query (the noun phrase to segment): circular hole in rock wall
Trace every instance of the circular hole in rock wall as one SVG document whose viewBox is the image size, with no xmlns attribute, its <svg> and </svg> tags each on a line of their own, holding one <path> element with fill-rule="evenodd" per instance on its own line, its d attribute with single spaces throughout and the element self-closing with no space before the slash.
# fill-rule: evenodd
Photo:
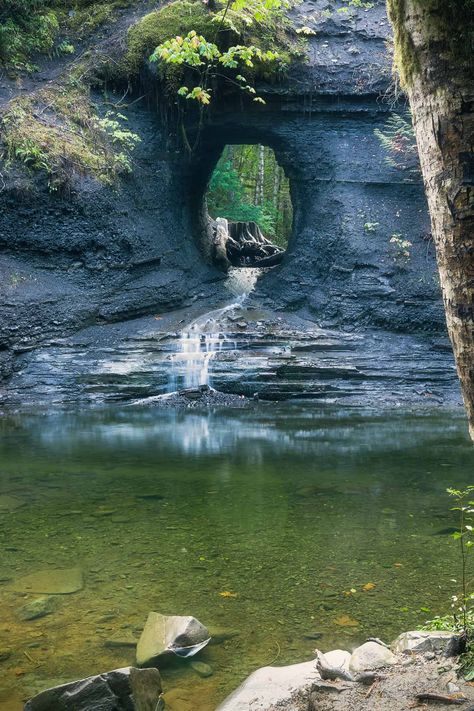
<svg viewBox="0 0 474 711">
<path fill-rule="evenodd" d="M 272 268 L 278 266 L 283 260 L 292 231 L 293 213 L 289 180 L 278 161 L 272 148 L 260 144 L 226 145 L 211 175 L 206 195 L 206 201 L 209 225 L 208 230 L 211 242 L 211 261 L 221 269 L 238 268 Z"/>
</svg>

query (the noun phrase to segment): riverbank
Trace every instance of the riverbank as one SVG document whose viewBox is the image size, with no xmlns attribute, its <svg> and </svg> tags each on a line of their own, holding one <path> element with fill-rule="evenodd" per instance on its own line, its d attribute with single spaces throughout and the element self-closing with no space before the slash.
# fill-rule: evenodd
<svg viewBox="0 0 474 711">
<path fill-rule="evenodd" d="M 462 649 L 461 637 L 453 633 L 412 631 L 401 634 L 389 647 L 378 639 L 370 639 L 352 651 L 336 649 L 325 653 L 315 650 L 315 660 L 285 667 L 272 666 L 258 669 L 218 707 L 216 711 L 344 711 L 405 711 L 409 708 L 427 708 L 433 705 L 440 711 L 448 711 L 454 704 L 470 711 L 474 708 L 474 687 L 459 676 L 459 654 Z M 202 629 L 203 639 L 210 633 L 195 618 L 167 618 L 151 613 L 137 648 L 137 657 L 142 656 L 142 662 L 158 652 L 158 659 L 145 664 L 146 669 L 128 668 L 106 672 L 100 675 L 43 691 L 26 704 L 25 711 L 66 711 L 74 706 L 74 711 L 93 711 L 111 704 L 118 711 L 153 711 L 167 709 L 171 711 L 197 711 L 203 706 L 198 696 L 184 698 L 181 691 L 164 689 L 158 668 L 167 662 L 161 632 L 166 639 L 167 623 L 182 631 L 182 639 L 195 639 Z M 211 676 L 213 672 L 210 666 L 200 661 L 191 661 L 191 667 L 202 677 Z M 196 647 L 206 646 L 208 639 Z"/>
</svg>

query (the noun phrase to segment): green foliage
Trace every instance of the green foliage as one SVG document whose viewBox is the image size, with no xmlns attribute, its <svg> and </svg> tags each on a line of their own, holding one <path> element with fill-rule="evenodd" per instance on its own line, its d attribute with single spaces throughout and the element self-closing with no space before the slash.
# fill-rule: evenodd
<svg viewBox="0 0 474 711">
<path fill-rule="evenodd" d="M 188 32 L 170 37 L 157 45 L 150 57 L 151 61 L 159 64 L 161 76 L 170 83 L 180 77 L 183 85 L 176 87 L 176 94 L 186 100 L 192 99 L 203 105 L 209 105 L 214 90 L 213 85 L 218 85 L 219 81 L 227 81 L 260 103 L 264 103 L 263 98 L 255 96 L 256 92 L 252 85 L 242 74 L 243 69 L 250 70 L 254 75 L 259 68 L 267 64 L 277 65 L 280 59 L 277 49 L 277 41 L 273 38 L 271 47 L 267 46 L 266 34 L 271 29 L 276 30 L 276 18 L 283 18 L 283 11 L 289 6 L 285 0 L 252 0 L 244 2 L 240 0 L 228 1 L 220 0 L 221 9 L 216 12 L 206 14 L 210 23 L 205 32 L 201 32 L 195 27 L 190 28 Z M 259 44 L 252 42 L 249 33 L 257 28 L 263 31 Z M 176 67 L 180 67 L 180 72 L 176 73 Z M 193 82 L 190 89 L 188 81 Z"/>
<path fill-rule="evenodd" d="M 454 619 L 462 628 L 465 633 L 469 633 L 469 620 L 474 614 L 474 593 L 470 592 L 470 584 L 467 577 L 467 566 L 470 550 L 474 545 L 474 501 L 470 498 L 474 496 L 474 486 L 469 486 L 462 490 L 451 488 L 446 489 L 448 493 L 454 500 L 456 505 L 450 509 L 458 514 L 459 530 L 452 534 L 453 540 L 457 541 L 459 546 L 461 575 L 459 594 L 452 597 L 452 606 Z"/>
<path fill-rule="evenodd" d="M 255 221 L 265 235 L 272 238 L 282 247 L 286 247 L 292 227 L 292 208 L 289 190 L 289 182 L 275 158 L 273 151 L 266 147 L 264 151 L 263 180 L 261 192 L 257 190 L 257 185 L 262 176 L 259 167 L 259 155 L 260 147 L 255 145 L 227 146 L 212 175 L 207 196 L 207 202 L 210 215 L 214 218 L 223 217 L 232 221 Z M 260 192 L 260 204 L 256 203 L 256 192 Z"/>
<path fill-rule="evenodd" d="M 98 2 L 94 0 L 55 0 L 60 12 L 62 7 L 62 13 L 67 10 L 67 17 L 64 18 L 64 24 L 67 31 L 82 39 L 89 36 L 104 24 L 113 20 L 116 13 L 119 10 L 133 5 L 135 0 L 103 0 Z"/>
<path fill-rule="evenodd" d="M 393 257 L 396 262 L 403 263 L 407 263 L 410 259 L 411 256 L 410 249 L 412 246 L 412 242 L 407 239 L 405 239 L 401 233 L 394 233 L 390 238 L 389 242 L 392 247 L 393 253 Z"/>
<path fill-rule="evenodd" d="M 127 39 L 127 48 L 123 61 L 123 69 L 126 75 L 132 78 L 137 77 L 144 61 L 150 56 L 157 46 L 175 37 L 186 35 L 193 30 L 199 35 L 210 36 L 215 31 L 212 22 L 212 17 L 201 2 L 193 2 L 189 0 L 177 0 L 159 10 L 149 13 L 129 29 Z"/>
<path fill-rule="evenodd" d="M 366 222 L 364 225 L 364 230 L 367 232 L 375 232 L 379 226 L 380 222 Z"/>
<path fill-rule="evenodd" d="M 118 175 L 131 170 L 131 153 L 140 138 L 126 127 L 126 116 L 107 112 L 103 118 L 99 117 L 91 101 L 86 87 L 69 86 L 43 90 L 27 97 L 21 97 L 11 102 L 1 121 L 1 128 L 3 156 L 8 166 L 16 162 L 30 170 L 44 172 L 47 177 L 49 189 L 55 191 L 71 189 L 74 175 L 89 175 L 105 184 L 112 185 Z"/>
<path fill-rule="evenodd" d="M 194 100 L 207 106 L 210 102 L 212 89 L 208 86 L 210 82 L 219 75 L 219 69 L 239 69 L 240 67 L 253 68 L 256 61 L 263 62 L 275 62 L 278 58 L 278 54 L 269 50 L 263 52 L 259 47 L 253 46 L 235 45 L 222 52 L 214 42 L 210 42 L 193 30 L 184 37 L 178 36 L 164 42 L 157 47 L 149 59 L 153 62 L 161 62 L 165 65 L 177 65 L 195 69 L 198 75 L 195 86 L 191 89 L 186 86 L 181 86 L 177 92 L 178 96 Z M 255 90 L 241 74 L 237 74 L 233 83 L 248 94 L 256 94 Z M 166 70 L 162 70 L 162 74 L 166 75 Z"/>
<path fill-rule="evenodd" d="M 466 649 L 460 658 L 460 672 L 466 680 L 474 680 L 474 594 L 471 590 L 472 582 L 472 574 L 468 567 L 471 550 L 474 546 L 474 486 L 469 486 L 464 489 L 447 488 L 447 492 L 454 501 L 455 505 L 450 509 L 457 514 L 457 529 L 451 536 L 458 546 L 459 552 L 459 578 L 451 581 L 459 585 L 459 592 L 451 597 L 451 614 L 443 616 L 437 616 L 433 619 L 426 622 L 421 629 L 451 631 L 459 633 Z"/>
<path fill-rule="evenodd" d="M 374 129 L 374 134 L 377 138 L 387 154 L 385 161 L 390 167 L 413 174 L 419 174 L 420 169 L 417 146 L 410 113 L 408 110 L 405 114 L 391 114 L 385 125 L 383 130 L 379 129 Z"/>
<path fill-rule="evenodd" d="M 92 33 L 101 25 L 113 19 L 116 10 L 133 4 L 135 0 L 110 0 L 99 2 L 92 0 L 0 0 L 0 63 L 10 72 L 33 71 L 37 68 L 32 60 L 32 56 L 39 53 L 51 55 L 71 54 L 76 51 L 70 35 L 82 39 Z"/>
<path fill-rule="evenodd" d="M 420 630 L 433 631 L 456 631 L 456 623 L 452 613 L 444 616 L 436 616 L 432 619 L 427 621 L 419 627 Z M 474 622 L 474 617 L 472 617 L 471 621 Z"/>
<path fill-rule="evenodd" d="M 458 530 L 453 533 L 452 537 L 459 547 L 460 571 L 459 580 L 452 580 L 459 585 L 459 592 L 451 597 L 451 604 L 452 614 L 444 616 L 438 616 L 426 623 L 422 629 L 454 631 L 460 633 L 466 649 L 460 658 L 460 672 L 466 680 L 474 680 L 474 592 L 471 592 L 472 580 L 472 575 L 468 568 L 471 550 L 474 546 L 474 486 L 469 486 L 464 489 L 447 488 L 447 493 L 454 499 L 455 506 L 451 508 L 457 515 Z"/>
<path fill-rule="evenodd" d="M 36 52 L 43 53 L 48 53 L 52 51 L 59 28 L 59 23 L 56 13 L 49 7 L 50 3 L 46 0 L 3 0 L 0 9 L 0 62 L 10 70 L 25 70 L 30 71 L 35 68 L 30 59 L 31 55 Z"/>
<path fill-rule="evenodd" d="M 365 0 L 343 0 L 345 6 L 337 10 L 341 13 L 349 12 L 351 8 L 356 8 L 361 9 L 368 10 L 373 8 L 375 3 L 373 2 L 369 2 Z"/>
</svg>

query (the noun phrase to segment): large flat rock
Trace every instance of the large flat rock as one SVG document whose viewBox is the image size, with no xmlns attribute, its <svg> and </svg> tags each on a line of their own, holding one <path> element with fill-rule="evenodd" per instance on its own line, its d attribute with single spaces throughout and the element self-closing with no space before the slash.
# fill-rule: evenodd
<svg viewBox="0 0 474 711">
<path fill-rule="evenodd" d="M 76 567 L 64 569 L 48 569 L 29 574 L 19 578 L 9 585 L 10 589 L 19 592 L 29 592 L 45 594 L 69 594 L 74 593 L 82 589 L 84 584 L 82 568 Z"/>
<path fill-rule="evenodd" d="M 271 711 L 275 708 L 287 711 L 297 711 L 298 706 L 289 704 L 297 703 L 298 695 L 309 694 L 312 684 L 321 678 L 316 669 L 316 660 L 305 663 L 283 667 L 266 667 L 259 669 L 249 676 L 237 690 L 233 693 L 220 705 L 216 711 L 267 711 Z"/>
</svg>

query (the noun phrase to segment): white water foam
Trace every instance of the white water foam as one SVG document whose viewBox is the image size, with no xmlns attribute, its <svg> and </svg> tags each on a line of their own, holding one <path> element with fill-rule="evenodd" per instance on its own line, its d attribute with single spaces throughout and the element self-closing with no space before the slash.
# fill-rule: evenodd
<svg viewBox="0 0 474 711">
<path fill-rule="evenodd" d="M 210 385 L 209 364 L 213 357 L 225 348 L 235 347 L 235 343 L 227 338 L 221 329 L 221 321 L 226 314 L 242 305 L 255 286 L 259 273 L 259 269 L 249 269 L 242 268 L 231 270 L 226 285 L 230 292 L 236 297 L 231 303 L 220 309 L 209 312 L 197 318 L 181 332 L 177 352 L 171 356 L 172 370 L 168 390 L 172 392 L 184 388 L 196 388 L 202 385 Z"/>
</svg>

